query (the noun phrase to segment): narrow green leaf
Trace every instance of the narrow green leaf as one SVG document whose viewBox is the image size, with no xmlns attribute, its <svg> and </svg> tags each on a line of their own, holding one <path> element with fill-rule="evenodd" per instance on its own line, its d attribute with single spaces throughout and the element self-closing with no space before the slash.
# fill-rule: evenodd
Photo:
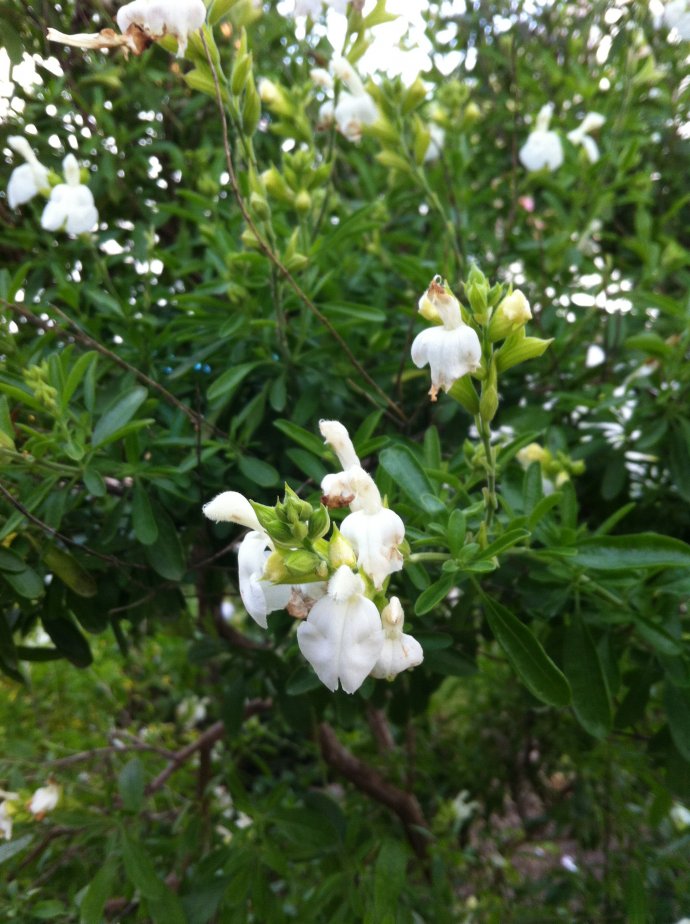
<svg viewBox="0 0 690 924">
<path fill-rule="evenodd" d="M 572 706 L 578 721 L 588 733 L 597 738 L 604 738 L 610 733 L 612 722 L 612 707 L 610 694 L 597 649 L 593 642 L 586 626 L 582 620 L 576 617 L 565 633 L 564 646 L 564 667 L 572 693 Z"/>
<path fill-rule="evenodd" d="M 261 363 L 258 362 L 249 362 L 232 367 L 224 372 L 212 383 L 207 392 L 207 397 L 209 401 L 215 401 L 218 399 L 228 400 L 246 377 Z"/>
<path fill-rule="evenodd" d="M 66 408 L 72 396 L 84 377 L 91 363 L 95 362 L 98 357 L 98 353 L 94 351 L 89 351 L 78 358 L 76 362 L 72 365 L 63 388 L 60 395 L 63 408 Z"/>
<path fill-rule="evenodd" d="M 583 540 L 579 545 L 576 554 L 571 560 L 573 564 L 585 568 L 600 570 L 633 571 L 644 568 L 690 567 L 690 546 L 677 539 L 652 533 L 641 533 L 630 535 L 595 537 Z"/>
<path fill-rule="evenodd" d="M 450 551 L 453 556 L 457 556 L 461 549 L 466 535 L 466 518 L 463 512 L 456 508 L 451 514 L 448 521 L 447 534 Z"/>
<path fill-rule="evenodd" d="M 391 477 L 414 504 L 427 509 L 428 504 L 432 501 L 438 504 L 432 485 L 422 467 L 410 451 L 402 445 L 395 445 L 384 449 L 379 456 L 379 462 L 381 466 Z M 429 496 L 426 503 L 422 502 L 424 494 Z"/>
<path fill-rule="evenodd" d="M 280 419 L 273 422 L 275 427 L 295 442 L 319 457 L 323 456 L 326 451 L 326 447 L 322 440 L 313 433 L 285 419 Z"/>
<path fill-rule="evenodd" d="M 137 386 L 119 396 L 103 414 L 96 424 L 92 436 L 92 447 L 98 447 L 129 423 L 148 396 L 147 390 L 141 386 Z"/>
<path fill-rule="evenodd" d="M 492 631 L 519 677 L 535 697 L 550 705 L 561 707 L 569 704 L 571 697 L 569 685 L 565 676 L 549 657 L 532 632 L 507 609 L 496 601 L 483 597 L 487 620 Z"/>
<path fill-rule="evenodd" d="M 513 546 L 531 535 L 529 530 L 517 528 L 506 531 L 502 536 L 500 536 L 479 553 L 477 557 L 479 560 L 491 558 L 498 555 L 503 551 Z"/>
<path fill-rule="evenodd" d="M 664 700 L 671 736 L 676 747 L 685 761 L 690 762 L 690 689 L 681 689 L 666 681 L 665 685 Z"/>
<path fill-rule="evenodd" d="M 52 544 L 43 552 L 43 561 L 53 574 L 57 576 L 61 581 L 79 596 L 88 598 L 96 595 L 98 591 L 98 586 L 93 576 L 83 569 L 72 555 Z"/>
<path fill-rule="evenodd" d="M 421 593 L 416 602 L 415 607 L 415 611 L 416 615 L 421 616 L 432 610 L 439 602 L 445 598 L 456 581 L 456 577 L 454 573 L 447 573 Z"/>
<path fill-rule="evenodd" d="M 115 863 L 107 862 L 99 870 L 87 888 L 80 906 L 80 924 L 102 924 L 104 919 L 103 914 L 105 904 L 111 893 L 115 872 Z"/>
<path fill-rule="evenodd" d="M 144 771 L 141 761 L 135 757 L 128 761 L 122 769 L 118 777 L 118 788 L 125 811 L 138 812 L 143 804 L 145 784 Z"/>
<path fill-rule="evenodd" d="M 136 538 L 143 545 L 152 545 L 157 539 L 159 534 L 158 525 L 146 490 L 140 481 L 136 480 L 134 486 L 132 500 L 132 522 Z"/>
<path fill-rule="evenodd" d="M 85 638 L 73 622 L 67 618 L 59 618 L 57 619 L 43 619 L 43 625 L 46 632 L 55 646 L 65 658 L 77 667 L 82 668 L 88 667 L 92 663 L 93 659 L 89 645 Z"/>
<path fill-rule="evenodd" d="M 538 462 L 532 462 L 525 472 L 523 479 L 523 507 L 524 513 L 530 516 L 543 497 L 543 486 L 541 466 Z"/>
<path fill-rule="evenodd" d="M 243 475 L 252 482 L 262 487 L 271 487 L 281 482 L 281 476 L 274 466 L 262 460 L 253 457 L 243 456 L 238 457 L 238 466 Z"/>
<path fill-rule="evenodd" d="M 33 842 L 34 838 L 32 834 L 27 834 L 15 840 L 12 840 L 6 843 L 0 844 L 0 864 L 3 864 L 21 852 Z"/>
<path fill-rule="evenodd" d="M 26 568 L 20 572 L 3 572 L 2 577 L 12 586 L 16 593 L 25 598 L 30 599 L 36 599 L 42 596 L 45 591 L 45 586 L 41 577 L 32 568 Z"/>
<path fill-rule="evenodd" d="M 155 504 L 153 509 L 158 526 L 158 536 L 154 543 L 145 547 L 145 555 L 152 568 L 160 575 L 169 580 L 180 581 L 186 572 L 186 562 L 183 548 L 178 535 L 177 530 L 167 512 L 160 505 Z"/>
<path fill-rule="evenodd" d="M 0 547 L 0 571 L 4 571 L 14 573 L 19 573 L 26 570 L 27 566 L 25 562 L 19 555 L 8 549 Z"/>
</svg>

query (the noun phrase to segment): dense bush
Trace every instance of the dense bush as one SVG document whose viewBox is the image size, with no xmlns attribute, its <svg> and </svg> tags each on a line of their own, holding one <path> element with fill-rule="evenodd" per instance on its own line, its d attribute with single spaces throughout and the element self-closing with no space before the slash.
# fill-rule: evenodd
<svg viewBox="0 0 690 924">
<path fill-rule="evenodd" d="M 423 7 L 430 66 L 417 80 L 386 75 L 385 45 L 374 74 L 368 43 L 394 18 L 379 1 L 327 9 L 299 0 L 300 16 L 249 0 L 212 0 L 203 30 L 192 30 L 184 54 L 171 34 L 151 44 L 130 29 L 127 50 L 83 50 L 45 35 L 114 29 L 117 6 L 108 0 L 41 5 L 5 0 L 2 37 L 9 71 L 0 111 L 6 197 L 0 199 L 0 351 L 0 744 L 2 920 L 205 922 L 672 922 L 690 913 L 687 856 L 690 837 L 690 670 L 687 605 L 690 577 L 688 138 L 690 134 L 687 19 L 683 4 L 634 3 L 430 2 Z M 390 680 L 354 675 L 364 641 L 342 643 L 335 683 L 320 683 L 333 655 L 319 635 L 309 655 L 308 627 L 380 620 L 397 646 L 394 595 L 425 660 Z M 236 550 L 244 529 L 203 517 L 201 506 L 226 490 L 252 498 L 272 581 L 303 590 L 259 626 L 267 583 L 238 574 Z M 346 425 L 367 476 L 322 480 L 349 467 L 318 434 L 321 419 Z M 443 386 L 448 336 L 466 352 L 448 393 L 431 394 L 419 344 L 432 356 L 432 383 Z M 311 610 L 304 597 L 341 568 L 349 573 L 347 614 L 330 591 Z M 355 528 L 337 508 L 362 498 L 376 499 Z M 406 537 L 376 539 L 393 512 L 403 519 Z"/>
</svg>

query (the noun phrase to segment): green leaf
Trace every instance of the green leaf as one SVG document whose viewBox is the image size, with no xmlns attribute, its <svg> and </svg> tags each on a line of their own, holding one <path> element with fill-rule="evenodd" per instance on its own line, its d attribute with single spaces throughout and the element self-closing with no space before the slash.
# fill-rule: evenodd
<svg viewBox="0 0 690 924">
<path fill-rule="evenodd" d="M 15 840 L 0 844 L 0 864 L 3 864 L 21 852 L 33 842 L 34 838 L 32 834 L 27 834 Z"/>
<path fill-rule="evenodd" d="M 155 504 L 153 509 L 158 526 L 158 536 L 154 543 L 145 547 L 145 555 L 152 568 L 160 575 L 168 580 L 177 581 L 182 579 L 186 571 L 186 564 L 184 551 L 175 526 L 167 513 L 162 506 Z"/>
<path fill-rule="evenodd" d="M 381 845 L 374 869 L 374 910 L 375 920 L 381 922 L 389 915 L 391 922 L 396 922 L 401 892 L 405 884 L 408 855 L 406 850 L 402 843 L 392 840 L 387 840 Z"/>
<path fill-rule="evenodd" d="M 60 397 L 63 408 L 66 408 L 70 400 L 76 389 L 84 377 L 90 365 L 96 361 L 98 357 L 98 353 L 94 351 L 89 351 L 78 358 L 71 368 L 64 386 L 61 391 Z"/>
<path fill-rule="evenodd" d="M 18 573 L 26 570 L 27 566 L 24 560 L 15 553 L 8 549 L 0 547 L 0 571 L 4 571 L 14 573 Z"/>
<path fill-rule="evenodd" d="M 32 568 L 26 568 L 20 572 L 3 572 L 2 577 L 12 586 L 16 593 L 25 598 L 30 599 L 36 599 L 42 596 L 45 591 L 45 586 L 41 577 Z"/>
<path fill-rule="evenodd" d="M 135 757 L 130 760 L 122 769 L 118 777 L 118 787 L 124 810 L 136 813 L 140 810 L 143 803 L 145 786 L 144 770 L 141 761 Z"/>
<path fill-rule="evenodd" d="M 525 529 L 518 528 L 507 531 L 491 543 L 476 556 L 478 560 L 490 558 L 498 555 L 503 551 L 513 546 L 524 539 L 530 537 L 530 531 Z"/>
<path fill-rule="evenodd" d="M 177 897 L 158 876 L 148 854 L 142 846 L 133 840 L 123 830 L 122 835 L 122 854 L 127 878 L 148 902 L 151 915 L 155 924 L 188 924 L 182 905 Z"/>
<path fill-rule="evenodd" d="M 137 480 L 134 485 L 132 501 L 132 522 L 136 538 L 143 545 L 151 545 L 157 540 L 159 533 L 158 525 L 147 493 L 141 482 Z"/>
<path fill-rule="evenodd" d="M 65 658 L 77 667 L 82 668 L 88 667 L 92 663 L 93 659 L 89 644 L 85 638 L 73 622 L 67 618 L 50 619 L 44 618 L 43 623 L 44 629 L 55 646 Z"/>
<path fill-rule="evenodd" d="M 80 906 L 80 924 L 102 924 L 105 904 L 111 893 L 116 868 L 114 862 L 106 862 L 98 871 L 87 888 Z"/>
<path fill-rule="evenodd" d="M 448 392 L 449 396 L 461 404 L 466 411 L 474 416 L 479 412 L 479 397 L 472 380 L 469 375 L 465 375 L 455 381 L 453 385 Z"/>
<path fill-rule="evenodd" d="M 258 362 L 249 362 L 232 367 L 218 377 L 210 386 L 207 392 L 207 399 L 214 402 L 218 399 L 229 400 L 234 392 L 242 382 L 260 363 Z"/>
<path fill-rule="evenodd" d="M 92 436 L 92 447 L 99 447 L 116 435 L 134 416 L 149 394 L 146 389 L 140 386 L 136 386 L 118 397 L 104 413 L 96 424 Z"/>
<path fill-rule="evenodd" d="M 447 534 L 450 551 L 454 557 L 458 555 L 462 548 L 466 533 L 466 518 L 463 512 L 458 509 L 454 509 L 451 514 L 448 521 Z"/>
<path fill-rule="evenodd" d="M 571 697 L 569 685 L 565 676 L 549 657 L 532 632 L 507 609 L 496 601 L 483 597 L 487 620 L 494 635 L 506 654 L 515 671 L 528 689 L 540 700 L 550 705 L 561 707 L 569 704 Z"/>
<path fill-rule="evenodd" d="M 574 617 L 570 627 L 566 630 L 564 640 L 564 668 L 571 688 L 573 709 L 579 722 L 588 733 L 597 738 L 604 738 L 609 734 L 612 724 L 612 707 L 610 694 L 597 649 L 593 642 L 586 626 L 579 617 Z"/>
<path fill-rule="evenodd" d="M 379 462 L 381 466 L 391 477 L 414 504 L 428 510 L 434 509 L 439 502 L 435 496 L 433 487 L 421 465 L 407 448 L 401 445 L 395 445 L 384 449 L 379 456 Z"/>
<path fill-rule="evenodd" d="M 439 602 L 445 598 L 450 590 L 456 582 L 456 575 L 452 573 L 447 573 L 421 593 L 416 602 L 415 607 L 415 611 L 416 615 L 421 616 L 432 610 Z"/>
<path fill-rule="evenodd" d="M 252 482 L 262 487 L 271 487 L 281 482 L 281 477 L 275 467 L 264 461 L 256 458 L 245 456 L 238 457 L 238 466 L 243 475 Z"/>
<path fill-rule="evenodd" d="M 82 568 L 72 555 L 52 544 L 43 552 L 43 561 L 53 574 L 57 576 L 61 581 L 79 596 L 87 598 L 95 596 L 99 590 L 94 577 Z"/>
<path fill-rule="evenodd" d="M 595 570 L 628 571 L 634 572 L 636 569 L 681 567 L 686 568 L 690 565 L 690 546 L 679 540 L 654 533 L 639 533 L 641 534 L 595 537 L 584 540 L 579 544 L 576 555 L 570 560 L 574 565 Z"/>
<path fill-rule="evenodd" d="M 690 762 L 690 689 L 680 689 L 668 681 L 665 683 L 664 702 L 672 739 L 677 749 L 686 762 Z"/>
<path fill-rule="evenodd" d="M 311 432 L 285 419 L 274 420 L 274 426 L 295 442 L 319 457 L 323 456 L 326 450 L 325 445 L 321 439 Z"/>
</svg>

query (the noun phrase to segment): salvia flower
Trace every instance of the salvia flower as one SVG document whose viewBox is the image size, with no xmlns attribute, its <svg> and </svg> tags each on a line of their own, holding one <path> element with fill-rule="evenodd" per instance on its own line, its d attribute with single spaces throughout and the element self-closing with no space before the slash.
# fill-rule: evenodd
<svg viewBox="0 0 690 924">
<path fill-rule="evenodd" d="M 430 327 L 418 334 L 412 344 L 411 357 L 416 367 L 430 366 L 432 384 L 429 392 L 432 401 L 436 401 L 439 389 L 448 391 L 459 378 L 480 368 L 482 351 L 478 335 L 474 329 L 463 322 L 459 303 L 438 275 L 432 281 L 427 291 L 420 300 L 419 311 L 428 318 L 435 312 L 442 322 L 442 326 Z"/>
<path fill-rule="evenodd" d="M 391 680 L 401 672 L 418 666 L 423 660 L 423 651 L 419 642 L 410 635 L 403 633 L 404 614 L 400 601 L 397 597 L 391 597 L 389 604 L 382 611 L 381 618 L 384 634 L 384 642 L 377 661 L 370 674 L 375 678 Z"/>
<path fill-rule="evenodd" d="M 567 134 L 568 140 L 573 144 L 582 146 L 590 162 L 595 163 L 599 158 L 599 150 L 596 141 L 591 137 L 590 133 L 597 130 L 604 124 L 606 120 L 604 116 L 598 113 L 593 112 L 586 115 L 579 126 Z"/>
<path fill-rule="evenodd" d="M 376 589 L 380 589 L 389 575 L 403 568 L 403 560 L 399 547 L 404 539 L 405 531 L 403 520 L 393 511 L 384 507 L 379 490 L 371 477 L 362 467 L 346 428 L 337 421 L 321 420 L 319 426 L 324 439 L 334 450 L 343 468 L 342 472 L 324 477 L 321 486 L 324 504 L 331 507 L 349 506 L 352 512 L 341 522 L 340 532 L 352 547 L 357 557 L 357 566 L 370 577 Z"/>
<path fill-rule="evenodd" d="M 559 168 L 563 162 L 564 158 L 562 142 L 557 132 L 548 130 L 549 124 L 555 108 L 551 102 L 542 107 L 537 117 L 535 129 L 530 134 L 519 152 L 519 159 L 528 171 L 532 172 L 545 169 L 553 171 Z"/>
<path fill-rule="evenodd" d="M 48 193 L 50 189 L 49 176 L 49 171 L 38 159 L 26 138 L 19 136 L 9 136 L 8 143 L 12 149 L 23 157 L 26 162 L 15 168 L 11 174 L 7 189 L 8 203 L 10 207 L 14 209 L 28 202 L 39 193 Z"/>
<path fill-rule="evenodd" d="M 333 692 L 340 686 L 346 693 L 354 693 L 362 684 L 377 663 L 384 643 L 384 633 L 379 613 L 374 603 L 364 595 L 364 581 L 344 565 L 337 570 L 328 583 L 328 594 L 315 603 L 305 621 L 297 629 L 298 645 L 303 655 L 311 664 L 322 683 Z"/>
<path fill-rule="evenodd" d="M 238 553 L 238 572 L 240 596 L 247 612 L 261 628 L 267 628 L 267 616 L 274 611 L 285 608 L 290 600 L 292 589 L 290 585 L 274 584 L 263 578 L 266 563 L 273 549 L 273 544 L 261 526 L 249 501 L 240 492 L 228 491 L 220 494 L 203 507 L 204 515 L 215 522 L 232 522 L 250 529 L 240 545 Z"/>
<path fill-rule="evenodd" d="M 28 809 L 34 816 L 40 820 L 48 813 L 54 810 L 58 804 L 60 796 L 60 788 L 57 784 L 50 782 L 47 786 L 41 787 L 35 791 L 28 805 Z"/>
<path fill-rule="evenodd" d="M 120 8 L 116 16 L 121 35 L 106 27 L 100 33 L 68 35 L 49 28 L 47 35 L 49 40 L 72 46 L 88 49 L 116 48 L 121 47 L 139 56 L 153 41 L 157 41 L 168 35 L 174 35 L 178 43 L 178 56 L 184 55 L 190 34 L 203 26 L 206 16 L 206 7 L 202 0 L 134 0 Z"/>
<path fill-rule="evenodd" d="M 50 197 L 41 217 L 41 225 L 46 230 L 53 231 L 64 230 L 75 235 L 91 231 L 98 222 L 98 212 L 95 206 L 93 195 L 88 187 L 81 183 L 79 165 L 73 154 L 68 154 L 63 161 L 65 183 L 59 184 L 51 189 Z"/>
</svg>

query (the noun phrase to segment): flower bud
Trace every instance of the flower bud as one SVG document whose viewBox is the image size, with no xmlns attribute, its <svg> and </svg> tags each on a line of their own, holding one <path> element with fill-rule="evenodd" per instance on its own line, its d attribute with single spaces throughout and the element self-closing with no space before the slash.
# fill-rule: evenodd
<svg viewBox="0 0 690 924">
<path fill-rule="evenodd" d="M 476 102 L 470 101 L 465 108 L 464 113 L 464 120 L 466 125 L 470 126 L 476 123 L 481 117 L 481 111 Z"/>
<path fill-rule="evenodd" d="M 289 580 L 289 573 L 282 556 L 279 552 L 275 551 L 269 555 L 266 561 L 264 569 L 263 578 L 273 583 L 281 583 Z"/>
<path fill-rule="evenodd" d="M 313 575 L 315 576 L 319 575 L 319 571 L 322 561 L 318 555 L 304 549 L 289 551 L 284 554 L 284 562 L 288 572 L 291 576 L 300 578 Z"/>
<path fill-rule="evenodd" d="M 548 449 L 535 442 L 520 450 L 517 454 L 517 460 L 526 468 L 535 461 L 543 465 L 548 464 L 552 459 L 552 454 Z"/>
<path fill-rule="evenodd" d="M 486 278 L 478 266 L 474 264 L 471 269 L 468 276 L 468 280 L 465 286 L 465 291 L 474 315 L 481 323 L 486 317 L 488 306 L 488 296 L 490 287 Z"/>
<path fill-rule="evenodd" d="M 303 213 L 308 212 L 312 204 L 311 196 L 307 190 L 302 189 L 297 194 L 295 198 L 294 203 L 296 210 Z"/>
<path fill-rule="evenodd" d="M 270 209 L 268 203 L 265 198 L 256 192 L 252 192 L 250 196 L 250 205 L 255 215 L 262 220 L 268 220 L 270 216 Z"/>
<path fill-rule="evenodd" d="M 329 545 L 329 561 L 333 569 L 336 570 L 345 564 L 349 568 L 355 568 L 357 563 L 357 557 L 352 546 L 342 535 L 335 526 Z"/>
<path fill-rule="evenodd" d="M 516 289 L 508 295 L 501 301 L 492 318 L 489 327 L 489 335 L 492 342 L 505 338 L 509 334 L 524 326 L 532 317 L 529 302 L 520 289 Z"/>
<path fill-rule="evenodd" d="M 488 384 L 482 391 L 479 403 L 479 412 L 481 417 L 485 422 L 490 423 L 493 419 L 498 408 L 498 393 L 495 384 Z"/>
<path fill-rule="evenodd" d="M 330 517 L 327 508 L 322 504 L 318 507 L 309 519 L 308 524 L 308 538 L 313 542 L 323 537 L 328 531 L 330 524 Z"/>
</svg>

